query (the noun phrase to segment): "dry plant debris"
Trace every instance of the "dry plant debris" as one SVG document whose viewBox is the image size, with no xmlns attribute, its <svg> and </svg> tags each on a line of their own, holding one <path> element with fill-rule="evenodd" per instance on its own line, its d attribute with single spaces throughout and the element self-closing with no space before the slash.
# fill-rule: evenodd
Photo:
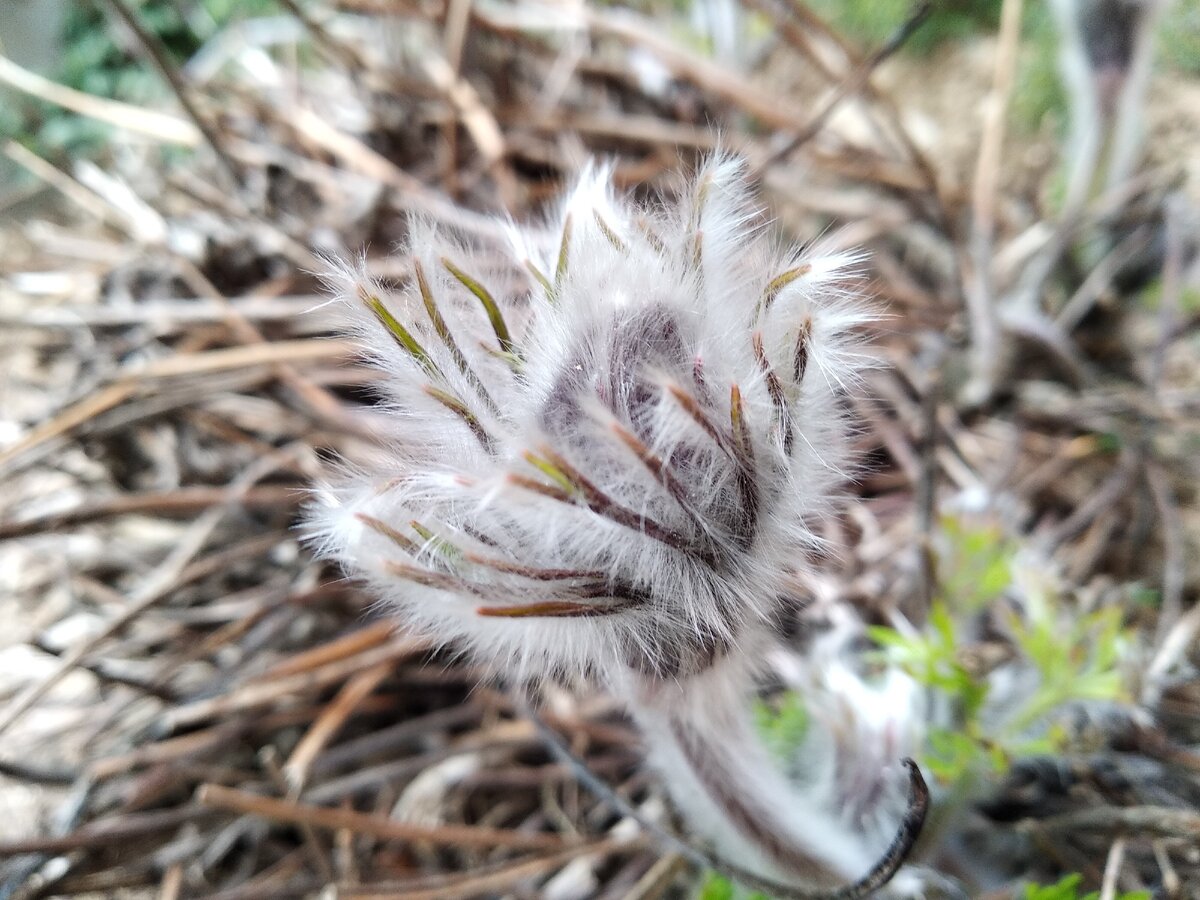
<svg viewBox="0 0 1200 900">
<path fill-rule="evenodd" d="M 861 403 L 862 502 L 829 528 L 828 579 L 795 626 L 805 636 L 842 602 L 873 623 L 926 622 L 936 590 L 938 516 L 982 496 L 997 498 L 1001 528 L 1056 565 L 1066 594 L 1085 611 L 1118 604 L 1142 651 L 1136 710 L 1083 722 L 1090 749 L 1017 762 L 954 840 L 932 841 L 918 862 L 972 885 L 962 859 L 989 846 L 992 897 L 1012 895 L 996 885 L 1073 870 L 1109 892 L 1153 887 L 1164 896 L 1195 896 L 1200 881 L 1199 476 L 1200 375 L 1194 283 L 1196 189 L 1168 165 L 1149 168 L 1064 221 L 1039 199 L 1006 191 L 1003 115 L 984 119 L 975 168 L 959 172 L 910 127 L 909 98 L 884 75 L 906 27 L 881 51 L 862 57 L 798 1 L 751 0 L 742 11 L 770 34 L 740 61 L 716 60 L 633 9 L 459 0 L 354 0 L 300 5 L 259 28 L 229 27 L 182 70 L 165 58 L 127 0 L 105 0 L 178 96 L 177 112 L 151 112 L 74 93 L 1 62 L 4 82 L 114 125 L 110 160 L 61 168 L 12 141 L 3 152 L 53 189 L 58 209 L 32 214 L 20 199 L 3 231 L 0 479 L 0 895 L 257 898 L 316 896 L 329 884 L 343 897 L 653 897 L 678 895 L 695 873 L 552 754 L 503 684 L 480 688 L 470 667 L 382 622 L 356 587 L 310 557 L 294 530 L 307 487 L 337 454 L 351 459 L 371 451 L 371 372 L 332 328 L 318 278 L 322 254 L 368 247 L 372 274 L 402 283 L 409 263 L 385 253 L 418 214 L 490 241 L 493 212 L 533 217 L 590 154 L 614 158 L 618 181 L 639 191 L 673 191 L 678 171 L 718 145 L 747 157 L 768 203 L 796 236 L 869 251 L 873 294 L 891 312 L 872 336 L 885 361 Z M 633 730 L 603 697 L 549 696 L 549 726 L 644 819 L 671 821 Z M 1046 247 L 1102 233 L 1121 235 L 1092 266 L 1061 253 L 1039 274 Z M 984 83 L 1002 109 L 1017 32 L 1009 20 Z M 959 651 L 984 670 L 1009 652 L 995 628 Z M 1136 309 L 1129 284 L 1139 273 L 1162 277 L 1158 311 Z M 1042 305 L 991 318 L 1032 283 Z M 988 335 L 985 389 L 976 381 L 979 327 Z M 1131 604 L 1130 584 L 1158 591 L 1153 607 Z M 185 165 L 168 161 L 167 146 L 192 148 Z"/>
</svg>

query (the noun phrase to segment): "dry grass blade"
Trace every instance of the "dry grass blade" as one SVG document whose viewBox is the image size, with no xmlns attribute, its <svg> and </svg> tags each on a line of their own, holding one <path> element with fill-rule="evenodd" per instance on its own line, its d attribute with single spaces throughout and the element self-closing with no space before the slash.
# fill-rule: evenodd
<svg viewBox="0 0 1200 900">
<path fill-rule="evenodd" d="M 306 782 L 311 764 L 355 710 L 392 670 L 394 661 L 387 661 L 369 669 L 357 673 L 351 677 L 327 708 L 308 730 L 282 768 L 283 775 L 287 784 L 292 791 L 299 793 Z"/>
<path fill-rule="evenodd" d="M 510 864 L 495 866 L 492 870 L 457 878 L 439 879 L 435 887 L 407 886 L 401 883 L 350 888 L 345 895 L 356 900 L 457 900 L 488 895 L 518 887 L 521 883 L 553 871 L 574 859 L 586 856 L 602 856 L 639 849 L 639 841 L 605 840 L 582 845 L 568 850 Z"/>
<path fill-rule="evenodd" d="M 201 134 L 191 123 L 160 112 L 105 99 L 66 87 L 18 65 L 8 58 L 0 56 L 0 80 L 17 89 L 37 98 L 56 104 L 72 111 L 157 140 L 194 147 L 201 139 Z"/>
<path fill-rule="evenodd" d="M 349 659 L 334 661 L 307 671 L 260 683 L 251 683 L 235 690 L 228 695 L 184 705 L 169 711 L 164 717 L 163 726 L 169 731 L 233 713 L 268 705 L 291 694 L 341 682 L 347 677 L 380 664 L 412 656 L 427 649 L 424 642 L 410 638 L 401 638 L 357 654 Z"/>
<path fill-rule="evenodd" d="M 197 801 L 204 806 L 288 823 L 305 824 L 324 829 L 337 830 L 344 829 L 353 833 L 381 839 L 476 848 L 497 848 L 542 850 L 560 848 L 564 842 L 557 836 L 471 826 L 417 826 L 391 820 L 384 817 L 278 800 L 207 783 L 198 790 Z"/>
</svg>

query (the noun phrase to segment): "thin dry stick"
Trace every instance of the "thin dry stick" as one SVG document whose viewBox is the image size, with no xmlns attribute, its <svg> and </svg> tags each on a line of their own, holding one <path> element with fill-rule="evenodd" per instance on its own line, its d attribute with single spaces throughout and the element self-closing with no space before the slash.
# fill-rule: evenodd
<svg viewBox="0 0 1200 900">
<path fill-rule="evenodd" d="M 739 135 L 717 135 L 712 129 L 664 120 L 654 116 L 629 114 L 616 110 L 582 111 L 556 110 L 549 112 L 530 123 L 520 123 L 528 128 L 553 134 L 568 130 L 591 136 L 614 138 L 656 146 L 684 147 L 710 151 L 722 147 L 735 150 L 751 159 L 763 152 L 756 145 Z"/>
<path fill-rule="evenodd" d="M 1149 375 L 1149 387 L 1156 396 L 1160 391 L 1166 365 L 1166 356 L 1175 332 L 1174 321 L 1178 314 L 1183 287 L 1184 252 L 1184 199 L 1178 195 L 1172 195 L 1165 203 L 1165 230 L 1166 246 L 1161 279 L 1162 285 L 1159 309 L 1159 333 Z"/>
<path fill-rule="evenodd" d="M 311 140 L 355 171 L 396 190 L 401 203 L 407 207 L 430 213 L 440 220 L 477 235 L 498 240 L 502 239 L 502 232 L 493 218 L 465 209 L 438 195 L 418 179 L 405 172 L 388 159 L 356 138 L 335 128 L 311 110 L 297 107 L 289 111 L 287 122 L 298 134 Z"/>
<path fill-rule="evenodd" d="M 1165 841 L 1161 840 L 1152 841 L 1152 847 L 1156 862 L 1162 875 L 1162 884 L 1165 896 L 1171 900 L 1175 900 L 1180 897 L 1181 884 L 1179 876 L 1172 863 Z"/>
<path fill-rule="evenodd" d="M 189 89 L 170 60 L 167 51 L 157 36 L 148 31 L 141 23 L 136 13 L 127 7 L 124 0 L 101 0 L 105 5 L 132 31 L 152 63 L 169 85 L 187 114 L 215 154 L 225 173 L 236 185 L 239 181 L 236 166 L 223 148 L 217 133 L 201 114 L 191 98 Z"/>
<path fill-rule="evenodd" d="M 1160 698 L 1164 677 L 1182 660 L 1186 659 L 1187 653 L 1200 631 L 1200 603 L 1195 603 L 1188 612 L 1183 615 L 1165 635 L 1147 670 L 1142 700 L 1143 704 L 1149 707 L 1155 706 Z"/>
<path fill-rule="evenodd" d="M 993 285 L 992 261 L 995 226 L 995 195 L 1005 131 L 1008 105 L 1012 90 L 1020 35 L 1022 0 L 1002 0 L 1000 35 L 994 67 L 992 91 L 985 102 L 984 128 L 976 168 L 972 196 L 973 217 L 968 255 L 962 254 L 967 315 L 971 336 L 971 379 L 964 390 L 964 398 L 969 404 L 978 405 L 990 400 L 996 388 L 1002 362 L 1002 338 Z"/>
<path fill-rule="evenodd" d="M 669 889 L 687 863 L 684 857 L 676 853 L 669 853 L 658 860 L 634 885 L 622 898 L 622 900 L 656 900 Z"/>
<path fill-rule="evenodd" d="M 336 38 L 315 19 L 295 0 L 279 0 L 280 4 L 292 14 L 314 38 L 315 43 L 325 50 L 340 66 L 351 71 L 359 71 L 366 68 L 365 62 L 355 48 Z"/>
<path fill-rule="evenodd" d="M 148 299 L 144 301 L 106 304 L 102 306 L 65 304 L 43 309 L 23 309 L 18 312 L 0 313 L 0 328 L 66 329 L 118 327 L 132 325 L 148 326 L 160 334 L 170 334 L 192 325 L 228 321 L 230 307 L 248 322 L 270 322 L 289 326 L 294 334 L 328 329 L 331 319 L 320 307 L 324 300 L 315 294 L 270 296 L 248 293 L 219 301 L 199 296 L 176 299 Z"/>
<path fill-rule="evenodd" d="M 444 11 L 443 45 L 448 81 L 452 84 L 457 81 L 461 70 L 462 55 L 470 20 L 471 0 L 447 0 Z M 442 177 L 450 195 L 458 195 L 458 145 L 457 136 L 458 120 L 450 116 L 442 125 L 444 152 Z M 439 84 L 445 94 L 448 88 Z M 457 111 L 462 115 L 462 108 Z"/>
<path fill-rule="evenodd" d="M 295 693 L 316 690 L 327 685 L 341 682 L 351 675 L 386 661 L 397 660 L 423 651 L 428 646 L 425 642 L 408 638 L 400 638 L 385 645 L 369 650 L 349 659 L 329 664 L 312 671 L 265 683 L 253 683 L 235 690 L 229 694 L 176 707 L 165 712 L 163 716 L 163 725 L 168 730 L 173 730 L 213 718 L 268 705 L 283 697 Z"/>
<path fill-rule="evenodd" d="M 1144 224 L 1107 252 L 1104 256 L 1091 270 L 1075 292 L 1054 318 L 1055 325 L 1065 334 L 1069 334 L 1080 324 L 1102 294 L 1109 289 L 1116 274 L 1148 247 L 1151 239 L 1151 227 Z"/>
<path fill-rule="evenodd" d="M 1167 637 L 1183 614 L 1183 598 L 1187 580 L 1186 541 L 1183 524 L 1175 497 L 1166 472 L 1156 463 L 1148 462 L 1144 471 L 1163 531 L 1163 570 L 1159 618 L 1156 628 L 1154 643 L 1156 647 L 1164 647 Z"/>
<path fill-rule="evenodd" d="M 125 753 L 96 760 L 88 766 L 87 773 L 89 777 L 98 781 L 131 771 L 135 768 L 171 762 L 191 756 L 198 756 L 209 750 L 225 745 L 236 737 L 244 727 L 241 723 L 227 722 L 206 729 L 140 746 Z"/>
<path fill-rule="evenodd" d="M 504 162 L 507 156 L 506 139 L 494 116 L 469 82 L 460 75 L 445 60 L 430 54 L 424 61 L 424 69 L 431 82 L 440 90 L 461 120 L 500 189 L 500 202 L 511 209 L 519 198 L 519 188 L 514 175 Z M 457 121 L 452 119 L 448 124 L 446 132 L 450 153 L 456 153 L 457 135 Z M 455 163 L 454 156 L 449 156 L 449 163 Z"/>
<path fill-rule="evenodd" d="M 352 357 L 358 350 L 356 342 L 345 340 L 321 339 L 299 339 L 225 348 L 189 354 L 179 354 L 131 367 L 126 377 L 133 379 L 157 379 L 186 376 L 266 365 L 306 361 L 346 359 Z"/>
<path fill-rule="evenodd" d="M 177 863 L 168 867 L 161 880 L 158 895 L 158 900 L 179 900 L 183 882 L 184 869 L 181 864 Z"/>
<path fill-rule="evenodd" d="M 1168 807 L 1144 806 L 1117 807 L 1109 806 L 1095 806 L 1038 820 L 1031 820 L 1023 824 L 1023 829 L 1043 832 L 1052 835 L 1074 835 L 1087 832 L 1130 835 L 1143 839 L 1147 837 L 1179 838 L 1193 842 L 1200 837 L 1200 815 L 1193 811 Z"/>
<path fill-rule="evenodd" d="M 565 845 L 563 839 L 555 835 L 461 825 L 421 826 L 398 822 L 382 816 L 283 801 L 215 784 L 204 784 L 197 790 L 197 801 L 202 805 L 288 824 L 306 823 L 318 828 L 334 830 L 347 829 L 353 833 L 388 840 L 423 842 L 434 845 L 491 849 L 497 848 L 534 850 L 559 849 Z"/>
<path fill-rule="evenodd" d="M 310 360 L 350 358 L 357 352 L 357 346 L 352 341 L 301 339 L 242 347 L 227 348 L 191 354 L 183 354 L 129 366 L 118 376 L 117 380 L 62 411 L 49 421 L 35 428 L 21 440 L 0 453 L 0 470 L 37 448 L 56 438 L 65 436 L 128 399 L 151 388 L 149 381 L 159 379 Z"/>
<path fill-rule="evenodd" d="M 193 514 L 231 501 L 231 487 L 191 486 L 171 491 L 124 494 L 86 502 L 77 508 L 13 522 L 0 522 L 0 541 L 65 530 L 93 522 L 124 515 L 175 516 Z M 305 495 L 295 486 L 269 485 L 252 488 L 235 499 L 245 509 L 264 509 L 293 506 L 303 501 Z"/>
<path fill-rule="evenodd" d="M 365 650 L 382 644 L 395 636 L 396 628 L 393 623 L 384 621 L 367 626 L 295 654 L 276 664 L 254 680 L 267 681 L 286 677 L 315 669 L 326 664 L 352 657 Z"/>
<path fill-rule="evenodd" d="M 869 77 L 863 87 L 864 95 L 871 99 L 878 101 L 880 109 L 892 131 L 921 174 L 922 180 L 934 205 L 935 216 L 948 232 L 949 217 L 943 205 L 941 189 L 936 166 L 911 136 L 892 97 L 884 91 L 876 88 Z M 821 35 L 840 49 L 847 67 L 854 68 L 862 64 L 853 47 L 840 33 L 830 27 L 802 0 L 787 0 L 786 5 L 789 13 L 804 26 L 800 29 L 782 28 L 785 38 L 795 32 L 798 38 L 792 41 L 798 46 L 808 42 L 802 37 L 810 32 Z M 834 73 L 829 72 L 827 77 L 834 78 Z"/>
<path fill-rule="evenodd" d="M 325 847 L 321 842 L 313 826 L 308 823 L 302 823 L 298 826 L 302 834 L 307 851 L 318 872 L 326 883 L 332 883 L 336 878 L 331 861 Z M 276 787 L 286 794 L 289 802 L 296 802 L 298 791 L 291 790 L 287 778 L 280 765 L 278 751 L 274 746 L 268 746 L 259 754 L 264 766 Z"/>
<path fill-rule="evenodd" d="M 914 495 L 914 503 L 916 508 L 918 595 L 922 617 L 931 609 L 937 584 L 937 568 L 933 538 L 937 505 L 937 460 L 941 431 L 938 426 L 937 412 L 942 393 L 943 383 L 941 367 L 943 354 L 938 350 L 937 358 L 933 363 L 922 396 L 922 430 L 920 440 L 920 472 Z"/>
<path fill-rule="evenodd" d="M 126 400 L 138 393 L 138 385 L 135 379 L 124 379 L 103 388 L 58 413 L 48 420 L 33 428 L 29 433 L 12 445 L 0 452 L 0 472 L 20 460 L 32 451 L 85 425 L 101 414 L 118 406 Z"/>
<path fill-rule="evenodd" d="M 138 837 L 160 833 L 164 830 L 212 816 L 214 811 L 196 803 L 170 809 L 114 816 L 84 825 L 64 835 L 0 841 L 0 859 L 36 853 L 62 853 L 122 843 Z"/>
<path fill-rule="evenodd" d="M 307 782 L 312 763 L 360 705 L 394 668 L 397 660 L 389 660 L 352 676 L 300 740 L 281 770 L 290 791 L 298 794 Z"/>
<path fill-rule="evenodd" d="M 304 891 L 306 886 L 297 885 L 297 880 L 303 877 L 305 866 L 305 855 L 301 849 L 285 856 L 279 861 L 256 876 L 250 878 L 231 888 L 206 895 L 206 900 L 271 900 L 274 896 L 284 900 L 294 900 L 297 896 L 297 887 Z M 313 883 L 310 889 L 314 895 L 320 886 Z"/>
<path fill-rule="evenodd" d="M 57 83 L 24 68 L 4 56 L 0 56 L 0 81 L 26 94 L 70 110 L 79 114 L 158 141 L 186 146 L 196 146 L 200 141 L 202 136 L 192 123 L 168 114 L 131 105 L 81 92 Z"/>
<path fill-rule="evenodd" d="M 1004 297 L 1003 307 L 1028 317 L 1036 313 L 1042 289 L 1073 239 L 1086 228 L 1103 222 L 1119 213 L 1139 195 L 1150 190 L 1161 177 L 1160 173 L 1149 171 L 1108 189 L 1088 207 L 1086 194 L 1073 203 L 1069 200 L 1052 232 L 1044 239 L 1020 272 L 1017 283 Z"/>
<path fill-rule="evenodd" d="M 96 193 L 14 140 L 4 143 L 4 154 L 31 173 L 57 190 L 82 209 L 102 221 L 116 226 L 124 230 L 127 224 L 126 220 Z"/>
<path fill-rule="evenodd" d="M 0 714 L 0 735 L 9 728 L 40 699 L 86 657 L 104 642 L 121 631 L 142 614 L 169 595 L 187 565 L 202 548 L 226 514 L 237 505 L 241 494 L 276 468 L 280 459 L 295 453 L 295 448 L 285 447 L 273 456 L 261 459 L 232 483 L 228 501 L 220 506 L 210 509 L 192 524 L 167 557 L 148 575 L 131 595 L 127 609 L 98 634 L 83 642 L 60 659 L 51 673 L 19 695 Z"/>
<path fill-rule="evenodd" d="M 1106 860 L 1099 900 L 1116 900 L 1117 885 L 1124 859 L 1126 843 L 1126 839 L 1122 837 L 1116 839 L 1111 846 Z"/>
<path fill-rule="evenodd" d="M 190 663 L 210 656 L 262 625 L 263 621 L 273 618 L 277 619 L 285 607 L 302 608 L 321 598 L 333 596 L 341 592 L 341 587 L 334 583 L 327 583 L 314 588 L 305 589 L 295 585 L 290 589 L 267 590 L 263 592 L 248 613 L 236 612 L 221 626 L 204 638 L 162 662 L 154 671 L 150 682 L 150 686 L 165 686 L 173 675 Z M 302 573 L 301 578 L 308 578 L 307 573 Z M 308 570 L 315 574 L 315 568 Z"/>
<path fill-rule="evenodd" d="M 583 13 L 589 26 L 597 33 L 617 37 L 626 42 L 642 46 L 651 51 L 669 69 L 707 91 L 730 102 L 772 128 L 789 128 L 806 119 L 801 110 L 777 97 L 766 94 L 760 85 L 756 85 L 712 61 L 682 48 L 664 36 L 661 29 L 652 22 L 628 12 L 584 8 Z"/>
<path fill-rule="evenodd" d="M 876 68 L 897 51 L 916 31 L 932 12 L 932 3 L 925 2 L 918 5 L 909 17 L 888 40 L 842 80 L 823 108 L 813 115 L 803 127 L 780 142 L 763 163 L 763 168 L 780 163 L 813 138 L 824 128 L 829 119 L 845 99 L 862 91 Z M 762 168 L 755 170 L 761 173 Z"/>
<path fill-rule="evenodd" d="M 226 311 L 226 321 L 239 340 L 249 344 L 261 346 L 268 344 L 262 332 L 234 308 L 223 294 L 193 263 L 180 255 L 176 259 L 186 278 L 198 292 L 223 305 Z M 316 385 L 298 373 L 290 364 L 282 363 L 276 367 L 276 373 L 320 418 L 338 425 L 344 425 L 346 421 L 342 406 L 329 391 Z"/>
<path fill-rule="evenodd" d="M 504 894 L 524 882 L 552 871 L 575 859 L 585 856 L 600 856 L 637 849 L 641 846 L 639 840 L 615 839 L 610 838 L 581 845 L 552 854 L 496 867 L 490 871 L 474 872 L 465 876 L 419 880 L 423 885 L 432 882 L 437 886 L 405 888 L 403 883 L 346 888 L 339 893 L 350 900 L 463 900 L 474 897 Z"/>
</svg>

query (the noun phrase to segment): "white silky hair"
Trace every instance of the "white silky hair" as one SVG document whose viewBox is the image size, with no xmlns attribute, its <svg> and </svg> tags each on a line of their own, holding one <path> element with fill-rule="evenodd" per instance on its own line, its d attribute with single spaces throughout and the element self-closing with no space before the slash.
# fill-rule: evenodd
<svg viewBox="0 0 1200 900">
<path fill-rule="evenodd" d="M 329 279 L 366 353 L 382 371 L 381 407 L 389 416 L 376 459 L 320 490 L 309 519 L 314 544 L 365 582 L 405 626 L 514 679 L 602 683 L 631 705 L 681 805 L 720 843 L 737 843 L 739 828 L 701 786 L 678 741 L 690 733 L 727 739 L 709 747 L 722 764 L 759 767 L 745 786 L 753 803 L 790 805 L 781 825 L 786 837 L 811 852 L 822 875 L 856 875 L 878 849 L 823 809 L 837 798 L 791 795 L 755 749 L 746 696 L 768 650 L 780 610 L 794 601 L 794 577 L 820 542 L 811 526 L 830 513 L 847 469 L 850 431 L 841 398 L 871 363 L 859 347 L 859 328 L 873 316 L 858 300 L 855 255 L 781 248 L 771 239 L 738 160 L 716 156 L 674 201 L 642 206 L 613 192 L 609 168 L 588 166 L 555 214 L 541 227 L 508 225 L 509 244 L 500 263 L 429 223 L 414 222 L 409 248 L 415 275 L 401 291 L 373 281 L 361 263 L 336 265 Z M 751 867 L 770 872 L 775 864 L 743 847 Z"/>
</svg>

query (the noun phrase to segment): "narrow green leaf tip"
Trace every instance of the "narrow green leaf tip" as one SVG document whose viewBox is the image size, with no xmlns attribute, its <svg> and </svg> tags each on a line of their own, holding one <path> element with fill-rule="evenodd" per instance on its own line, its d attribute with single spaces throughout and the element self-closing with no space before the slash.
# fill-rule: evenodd
<svg viewBox="0 0 1200 900">
<path fill-rule="evenodd" d="M 504 353 L 519 359 L 520 355 L 513 344 L 510 333 L 499 306 L 490 292 L 477 280 L 466 273 L 446 257 L 442 257 L 441 262 L 448 272 L 479 300 L 484 309 L 501 348 Z"/>
<path fill-rule="evenodd" d="M 377 319 L 389 332 L 399 346 L 423 366 L 429 374 L 435 375 L 437 371 L 432 359 L 421 345 L 396 317 L 390 311 L 378 297 L 367 292 L 361 285 L 359 289 L 360 298 L 373 313 Z"/>
</svg>

